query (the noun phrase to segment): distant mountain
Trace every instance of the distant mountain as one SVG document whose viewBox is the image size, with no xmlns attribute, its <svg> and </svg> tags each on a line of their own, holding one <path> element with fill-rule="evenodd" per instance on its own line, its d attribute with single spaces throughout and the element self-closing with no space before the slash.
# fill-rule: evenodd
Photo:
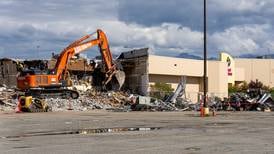
<svg viewBox="0 0 274 154">
<path fill-rule="evenodd" d="M 198 56 L 187 53 L 182 53 L 177 56 L 175 57 L 179 58 L 194 59 L 199 60 L 203 60 L 203 57 Z M 218 60 L 218 58 L 216 57 L 209 57 L 206 59 L 211 60 Z"/>
<path fill-rule="evenodd" d="M 239 58 L 250 58 L 265 59 L 274 59 L 274 54 L 263 55 L 249 54 L 242 54 L 244 55 L 240 55 Z"/>
<path fill-rule="evenodd" d="M 237 57 L 240 58 L 257 58 L 259 56 L 255 54 L 244 54 Z"/>
<path fill-rule="evenodd" d="M 187 53 L 181 53 L 177 56 L 175 57 L 180 58 L 184 58 L 191 59 L 202 60 L 203 58 L 199 56 L 194 55 Z"/>
<path fill-rule="evenodd" d="M 274 54 L 263 55 L 253 54 L 242 54 L 244 55 L 236 56 L 234 57 L 237 58 L 248 58 L 252 59 L 250 58 L 261 59 L 274 59 Z M 179 58 L 194 59 L 199 60 L 203 60 L 203 57 L 197 56 L 198 55 L 194 55 L 187 53 L 181 53 L 177 56 L 175 57 Z M 217 60 L 220 58 L 214 57 L 208 57 L 208 60 Z"/>
<path fill-rule="evenodd" d="M 256 58 L 265 59 L 274 59 L 274 54 L 270 54 L 266 55 L 259 56 Z"/>
<path fill-rule="evenodd" d="M 208 60 L 219 60 L 219 58 L 215 57 L 209 57 Z"/>
</svg>

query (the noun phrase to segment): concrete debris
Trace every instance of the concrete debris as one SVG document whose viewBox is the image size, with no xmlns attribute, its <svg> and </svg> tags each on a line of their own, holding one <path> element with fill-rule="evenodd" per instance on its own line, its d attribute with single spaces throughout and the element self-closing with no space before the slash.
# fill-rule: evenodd
<svg viewBox="0 0 274 154">
<path fill-rule="evenodd" d="M 48 104 L 48 105 L 52 107 L 52 111 L 60 111 L 69 110 L 82 111 L 98 109 L 111 110 L 130 108 L 126 106 L 130 105 L 130 100 L 129 96 L 125 93 L 119 92 L 102 92 L 92 91 L 88 91 L 84 93 L 77 99 L 73 99 L 67 100 L 69 99 L 64 99 L 54 98 L 56 99 L 50 98 L 45 100 Z"/>
<path fill-rule="evenodd" d="M 16 78 L 18 71 L 18 65 L 17 61 L 11 59 L 3 58 L 4 59 L 0 59 L 0 84 L 2 85 L 4 84 L 9 87 L 15 87 L 16 85 Z"/>
<path fill-rule="evenodd" d="M 274 101 L 269 93 L 265 93 L 260 95 L 250 95 L 247 93 L 234 93 L 230 95 L 230 97 L 222 101 L 219 99 L 211 99 L 209 102 L 209 106 L 213 109 L 221 111 L 264 111 L 269 110 L 273 111 L 274 109 Z"/>
<path fill-rule="evenodd" d="M 122 112 L 137 111 L 200 111 L 200 104 L 191 102 L 186 100 L 182 98 L 177 98 L 174 103 L 164 101 L 151 97 L 130 94 L 123 92 L 101 92 L 89 90 L 82 93 L 78 99 L 68 99 L 52 98 L 48 98 L 44 100 L 51 108 L 52 111 L 66 111 L 70 110 L 77 111 L 100 110 L 105 110 Z M 223 100 L 216 98 L 209 98 L 209 104 L 210 108 L 219 111 L 242 111 L 240 110 L 249 111 L 269 111 L 274 109 L 274 103 L 272 99 L 270 94 L 267 93 L 260 97 L 256 98 L 250 98 L 246 95 L 238 93 L 231 95 L 229 99 Z M 0 90 L 0 111 L 13 111 L 16 107 L 18 102 L 17 98 L 17 94 L 14 90 L 1 87 Z"/>
<path fill-rule="evenodd" d="M 88 82 L 80 83 L 86 87 L 77 88 L 77 89 L 81 91 L 81 96 L 77 99 L 71 99 L 49 98 L 43 100 L 50 106 L 52 111 L 63 111 L 72 110 L 77 111 L 100 110 L 106 110 L 122 112 L 137 111 L 200 111 L 200 103 L 194 103 L 183 98 L 184 94 L 185 84 L 185 80 L 183 77 L 182 80 L 179 84 L 175 92 L 170 95 L 167 100 L 162 100 L 151 97 L 132 94 L 126 92 L 118 91 L 109 91 L 107 92 L 97 91 L 88 86 Z M 209 106 L 212 110 L 219 111 L 274 111 L 274 102 L 270 93 L 258 93 L 257 95 L 246 93 L 235 93 L 230 95 L 230 97 L 224 100 L 216 97 L 207 99 L 209 100 Z M 4 84 L 0 86 L 0 111 L 14 111 L 17 106 L 19 93 L 14 90 L 16 89 L 9 88 Z M 82 88 L 82 92 L 80 89 Z"/>
<path fill-rule="evenodd" d="M 200 111 L 200 104 L 188 101 L 182 97 L 184 93 L 184 88 L 185 78 L 178 86 L 177 90 L 166 99 L 165 101 L 151 97 L 132 94 L 120 91 L 116 92 L 112 91 L 104 92 L 94 90 L 91 88 L 81 91 L 81 96 L 77 99 L 71 99 L 49 98 L 43 100 L 50 106 L 52 111 L 63 111 L 72 110 L 77 111 L 100 110 L 105 110 L 122 112 L 137 111 Z M 247 93 L 233 93 L 228 99 L 222 100 L 216 97 L 214 98 L 209 98 L 209 105 L 212 110 L 219 111 L 274 111 L 274 102 L 270 93 L 263 93 L 259 95 L 252 95 L 252 96 Z M 18 94 L 13 88 L 9 88 L 5 85 L 0 85 L 0 111 L 14 111 L 17 106 L 18 100 Z"/>
<path fill-rule="evenodd" d="M 169 102 L 175 104 L 178 98 L 181 98 L 185 93 L 186 77 L 184 76 L 182 76 L 181 80 L 176 89 L 175 92 L 166 99 L 165 102 Z"/>
<path fill-rule="evenodd" d="M 51 109 L 51 111 L 66 111 L 71 110 L 76 111 L 101 110 L 106 110 L 123 112 L 134 111 L 175 111 L 179 109 L 174 106 L 175 105 L 168 102 L 164 102 L 161 100 L 149 97 L 130 94 L 123 92 L 116 92 L 112 91 L 108 92 L 100 92 L 91 90 L 85 91 L 87 92 L 82 92 L 81 96 L 77 99 L 68 99 L 52 98 L 48 98 L 44 100 Z M 18 104 L 17 93 L 13 90 L 9 89 L 1 88 L 0 97 L 0 111 L 14 111 Z"/>
<path fill-rule="evenodd" d="M 0 88 L 0 111 L 11 111 L 15 109 L 17 102 L 17 92 L 16 94 L 15 90 L 7 88 L 5 85 L 2 85 Z"/>
</svg>

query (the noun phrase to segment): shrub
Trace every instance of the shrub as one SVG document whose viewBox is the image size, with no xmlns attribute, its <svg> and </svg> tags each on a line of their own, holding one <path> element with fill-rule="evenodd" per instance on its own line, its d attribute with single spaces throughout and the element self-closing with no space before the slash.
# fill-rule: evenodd
<svg viewBox="0 0 274 154">
<path fill-rule="evenodd" d="M 156 84 L 150 86 L 151 88 L 150 96 L 153 97 L 160 99 L 163 99 L 166 95 L 170 95 L 174 90 L 171 86 L 171 84 L 164 83 L 158 82 L 154 83 Z"/>
<path fill-rule="evenodd" d="M 251 80 L 248 84 L 245 80 L 240 86 L 236 85 L 231 85 L 228 87 L 228 91 L 230 95 L 232 93 L 241 92 L 245 93 L 249 90 L 253 91 L 264 90 L 264 91 L 272 93 L 272 96 L 274 96 L 274 88 L 269 88 L 271 87 L 264 85 L 261 81 L 255 80 L 257 81 L 253 81 Z"/>
</svg>

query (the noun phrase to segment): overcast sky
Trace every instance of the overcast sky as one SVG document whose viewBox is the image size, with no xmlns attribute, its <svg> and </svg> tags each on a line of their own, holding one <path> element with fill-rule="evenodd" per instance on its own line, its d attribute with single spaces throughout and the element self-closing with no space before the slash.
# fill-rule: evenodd
<svg viewBox="0 0 274 154">
<path fill-rule="evenodd" d="M 183 52 L 192 54 L 201 55 L 203 51 L 203 0 L 97 0 L 0 0 L 0 57 L 27 58 L 49 58 L 52 51 L 58 53 L 68 44 L 86 34 L 92 33 L 98 28 L 103 29 L 106 33 L 109 39 L 112 52 L 117 54 L 122 51 L 126 51 L 133 48 L 149 47 L 152 54 L 175 56 Z M 208 47 L 209 55 L 216 57 L 219 51 L 225 51 L 235 56 L 252 53 L 255 54 L 262 54 L 273 53 L 274 49 L 274 32 L 273 28 L 274 20 L 274 0 L 208 0 Z M 92 49 L 88 55 L 98 55 L 97 49 Z"/>
</svg>

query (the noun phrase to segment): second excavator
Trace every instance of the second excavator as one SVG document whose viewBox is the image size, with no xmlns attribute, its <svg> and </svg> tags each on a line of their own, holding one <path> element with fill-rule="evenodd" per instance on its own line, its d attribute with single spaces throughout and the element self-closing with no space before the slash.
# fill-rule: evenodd
<svg viewBox="0 0 274 154">
<path fill-rule="evenodd" d="M 114 63 L 112 55 L 109 47 L 108 40 L 105 34 L 102 30 L 98 29 L 96 32 L 98 37 L 92 40 L 92 37 L 95 33 L 83 36 L 83 37 L 75 41 L 65 48 L 60 54 L 55 65 L 54 69 L 47 72 L 35 72 L 34 70 L 22 71 L 17 80 L 17 87 L 20 91 L 24 91 L 27 95 L 34 96 L 38 96 L 57 95 L 62 97 L 71 98 L 75 99 L 79 97 L 79 94 L 76 90 L 72 90 L 68 88 L 72 84 L 69 80 L 69 73 L 67 67 L 69 60 L 74 56 L 92 47 L 97 45 L 99 48 L 104 66 L 104 72 L 105 76 L 103 80 L 103 86 L 109 86 L 115 88 L 116 90 L 121 88 L 125 80 L 125 73 Z"/>
</svg>

